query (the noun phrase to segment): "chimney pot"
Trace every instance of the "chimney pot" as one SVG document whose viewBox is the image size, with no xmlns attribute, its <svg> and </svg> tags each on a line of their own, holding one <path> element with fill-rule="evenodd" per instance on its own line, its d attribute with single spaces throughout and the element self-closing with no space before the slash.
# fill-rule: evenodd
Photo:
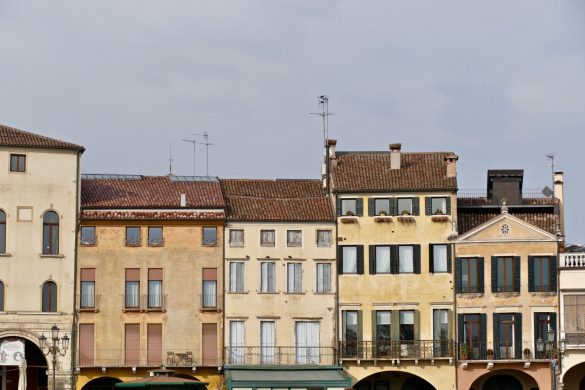
<svg viewBox="0 0 585 390">
<path fill-rule="evenodd" d="M 186 207 L 186 194 L 182 193 L 180 195 L 180 207 Z"/>
<path fill-rule="evenodd" d="M 392 143 L 394 144 L 389 144 L 389 147 L 390 151 L 401 151 L 401 143 Z"/>
<path fill-rule="evenodd" d="M 459 157 L 456 154 L 452 153 L 446 156 L 445 155 L 445 160 L 447 163 L 447 169 L 446 176 L 449 177 L 456 177 L 457 174 L 456 169 L 456 161 L 457 163 Z"/>
</svg>

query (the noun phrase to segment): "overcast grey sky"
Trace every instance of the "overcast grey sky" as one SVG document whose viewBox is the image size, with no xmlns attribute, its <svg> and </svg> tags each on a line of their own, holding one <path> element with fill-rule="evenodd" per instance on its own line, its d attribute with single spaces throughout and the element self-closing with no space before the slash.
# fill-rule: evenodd
<svg viewBox="0 0 585 390">
<path fill-rule="evenodd" d="M 180 141 L 204 130 L 210 134 L 210 174 L 225 177 L 318 177 L 322 160 L 320 118 L 308 114 L 317 110 L 317 95 L 330 95 L 330 137 L 338 139 L 338 150 L 386 150 L 388 143 L 402 142 L 404 151 L 453 151 L 459 155 L 459 188 L 485 188 L 487 168 L 524 168 L 526 188 L 540 188 L 552 184 L 545 154 L 555 152 L 557 169 L 565 171 L 568 242 L 585 242 L 584 166 L 585 130 L 585 1 L 579 0 L 387 1 L 250 1 L 0 0 L 0 123 L 86 145 L 83 172 L 168 174 L 168 148 L 172 142 L 175 174 L 192 174 L 192 146 Z M 205 174 L 204 148 L 198 145 L 197 174 Z"/>
</svg>

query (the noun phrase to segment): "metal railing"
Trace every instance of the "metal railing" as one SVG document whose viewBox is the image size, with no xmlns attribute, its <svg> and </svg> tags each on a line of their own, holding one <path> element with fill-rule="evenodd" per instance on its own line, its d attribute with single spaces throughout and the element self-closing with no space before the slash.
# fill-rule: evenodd
<svg viewBox="0 0 585 390">
<path fill-rule="evenodd" d="M 332 365 L 336 363 L 336 350 L 332 347 L 306 347 L 284 346 L 233 346 L 224 348 L 224 360 L 225 364 L 234 365 Z"/>
<path fill-rule="evenodd" d="M 459 189 L 457 192 L 457 198 L 487 198 L 488 194 L 487 193 L 487 189 Z M 551 199 L 543 194 L 541 189 L 522 189 L 522 198 L 543 199 Z"/>
<path fill-rule="evenodd" d="M 458 343 L 458 356 L 460 360 L 539 360 L 543 359 L 548 360 L 555 356 L 557 352 L 557 348 L 556 343 L 544 342 L 540 344 L 537 342 L 528 342 L 512 343 L 500 342 L 496 343 L 492 342 L 479 342 L 475 343 Z"/>
<path fill-rule="evenodd" d="M 166 311 L 167 294 L 123 294 L 123 307 L 125 311 Z"/>
<path fill-rule="evenodd" d="M 95 312 L 99 311 L 101 299 L 101 294 L 77 294 L 77 311 L 84 311 Z"/>
<path fill-rule="evenodd" d="M 359 342 L 345 341 L 341 341 L 339 349 L 340 357 L 342 359 L 379 360 L 414 359 L 424 359 L 447 358 L 454 357 L 455 347 L 455 342 L 452 340 L 388 340 L 384 341 L 363 341 Z"/>
<path fill-rule="evenodd" d="M 562 268 L 585 269 L 585 253 L 560 253 L 560 259 L 559 266 Z"/>
<path fill-rule="evenodd" d="M 159 367 L 162 365 L 166 367 L 184 367 L 207 366 L 220 366 L 223 364 L 221 358 L 221 351 L 214 351 L 201 353 L 196 349 L 144 349 L 134 350 L 112 349 L 96 349 L 93 355 L 84 354 L 81 350 L 78 355 L 77 362 L 78 367 Z"/>
</svg>

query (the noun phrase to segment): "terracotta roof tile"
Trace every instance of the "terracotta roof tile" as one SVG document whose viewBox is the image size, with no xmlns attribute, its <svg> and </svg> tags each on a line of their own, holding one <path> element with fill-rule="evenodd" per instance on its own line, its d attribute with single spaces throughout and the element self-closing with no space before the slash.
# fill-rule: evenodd
<svg viewBox="0 0 585 390">
<path fill-rule="evenodd" d="M 200 221 L 221 220 L 225 219 L 225 213 L 222 211 L 153 211 L 113 210 L 83 210 L 81 213 L 81 218 L 87 220 L 196 220 Z"/>
<path fill-rule="evenodd" d="M 332 168 L 334 186 L 337 192 L 372 192 L 429 191 L 455 191 L 457 187 L 456 177 L 447 177 L 447 164 L 445 158 L 454 154 L 450 152 L 401 153 L 401 169 L 390 169 L 390 152 L 337 152 L 337 165 Z"/>
<path fill-rule="evenodd" d="M 0 124 L 0 146 L 36 148 L 57 149 L 84 151 L 84 147 L 82 146 L 62 141 L 6 126 Z"/>
<path fill-rule="evenodd" d="M 180 209 L 180 194 L 186 194 L 186 208 L 224 208 L 225 206 L 219 181 L 204 181 L 182 182 L 171 181 L 168 176 L 138 176 L 138 179 L 124 179 L 120 178 L 102 179 L 81 179 L 81 204 L 83 209 L 101 209 L 120 208 L 124 209 L 141 208 L 151 209 L 155 208 Z"/>
<path fill-rule="evenodd" d="M 528 208 L 516 209 L 510 208 L 508 213 L 550 233 L 555 234 L 556 230 L 556 217 L 553 212 L 552 208 L 548 209 L 547 208 L 541 209 Z M 496 217 L 501 213 L 499 208 L 476 209 L 472 208 L 459 208 L 457 213 L 458 217 L 458 233 L 462 234 Z"/>
<path fill-rule="evenodd" d="M 321 181 L 317 180 L 280 180 L 222 179 L 220 180 L 226 199 L 228 214 L 228 220 L 237 221 L 272 221 L 295 222 L 325 222 L 334 221 L 331 203 L 323 191 Z"/>
</svg>

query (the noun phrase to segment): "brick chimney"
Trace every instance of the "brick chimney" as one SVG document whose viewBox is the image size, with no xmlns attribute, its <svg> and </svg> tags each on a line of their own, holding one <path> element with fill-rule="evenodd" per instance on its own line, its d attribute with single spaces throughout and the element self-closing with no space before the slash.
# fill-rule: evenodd
<svg viewBox="0 0 585 390">
<path fill-rule="evenodd" d="M 447 169 L 446 176 L 450 178 L 452 177 L 456 177 L 457 176 L 456 163 L 457 162 L 459 157 L 453 153 L 451 153 L 445 157 L 445 160 L 447 164 Z"/>
<path fill-rule="evenodd" d="M 331 189 L 331 170 L 335 167 L 337 162 L 336 151 L 336 145 L 337 141 L 333 139 L 327 139 L 325 144 L 324 157 L 325 155 L 324 162 L 322 168 L 322 181 L 323 187 L 328 193 Z"/>
<path fill-rule="evenodd" d="M 393 144 L 389 144 L 390 156 L 390 168 L 393 169 L 400 169 L 401 167 L 401 144 L 399 143 L 395 143 Z"/>
<path fill-rule="evenodd" d="M 564 223 L 564 195 L 563 191 L 564 183 L 564 176 L 563 172 L 554 172 L 554 192 L 555 200 L 557 203 L 557 213 L 559 220 L 559 226 L 561 234 L 563 235 L 565 234 Z"/>
</svg>

